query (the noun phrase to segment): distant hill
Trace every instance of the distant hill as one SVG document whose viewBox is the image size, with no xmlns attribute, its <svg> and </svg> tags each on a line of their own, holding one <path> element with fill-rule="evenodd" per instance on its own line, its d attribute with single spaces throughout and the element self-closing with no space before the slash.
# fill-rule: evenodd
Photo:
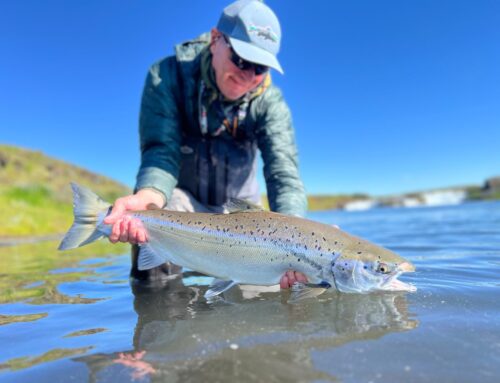
<svg viewBox="0 0 500 383">
<path fill-rule="evenodd" d="M 6 145 L 0 145 L 0 208 L 1 212 L 0 229 L 0 239 L 4 238 L 23 236 L 34 236 L 56 234 L 66 232 L 73 220 L 72 207 L 72 195 L 69 183 L 73 181 L 90 188 L 107 201 L 113 202 L 116 198 L 131 193 L 130 188 L 111 179 L 94 173 L 63 161 L 52 158 L 38 151 L 34 151 Z"/>
</svg>

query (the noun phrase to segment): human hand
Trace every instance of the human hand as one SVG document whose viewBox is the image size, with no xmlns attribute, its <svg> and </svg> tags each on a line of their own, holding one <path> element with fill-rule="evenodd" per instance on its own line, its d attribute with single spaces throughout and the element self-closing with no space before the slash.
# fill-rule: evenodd
<svg viewBox="0 0 500 383">
<path fill-rule="evenodd" d="M 290 270 L 288 270 L 282 277 L 280 281 L 280 286 L 282 289 L 286 289 L 292 287 L 293 284 L 297 282 L 306 283 L 307 283 L 307 277 L 302 273 L 296 271 Z"/>
<path fill-rule="evenodd" d="M 147 351 L 139 351 L 141 352 L 123 353 L 119 353 L 118 358 L 113 360 L 114 363 L 122 364 L 122 365 L 133 368 L 132 377 L 133 380 L 138 380 L 142 379 L 147 376 L 156 373 L 156 371 L 151 364 L 142 360 Z"/>
<path fill-rule="evenodd" d="M 157 206 L 163 206 L 165 202 L 161 194 L 150 189 L 141 189 L 135 194 L 119 198 L 115 201 L 111 213 L 104 219 L 104 223 L 112 226 L 112 230 L 109 239 L 111 243 L 122 242 L 128 242 L 134 244 L 147 242 L 147 233 L 141 221 L 126 214 L 127 211 L 131 211 L 146 210 L 151 203 Z"/>
</svg>

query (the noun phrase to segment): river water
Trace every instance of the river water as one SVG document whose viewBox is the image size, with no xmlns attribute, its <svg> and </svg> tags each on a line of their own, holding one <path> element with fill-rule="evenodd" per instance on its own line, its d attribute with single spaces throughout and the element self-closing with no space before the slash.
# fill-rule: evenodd
<svg viewBox="0 0 500 383">
<path fill-rule="evenodd" d="M 104 244 L 61 255 L 55 251 L 55 242 L 0 248 L 0 382 L 367 382 L 500 382 L 500 202 L 480 202 L 446 207 L 399 209 L 377 209 L 361 212 L 334 211 L 311 213 L 308 218 L 339 225 L 342 229 L 387 247 L 412 261 L 418 272 L 400 278 L 416 285 L 419 291 L 413 293 L 342 294 L 332 291 L 297 304 L 286 304 L 287 292 L 262 292 L 255 289 L 232 289 L 223 300 L 207 303 L 202 295 L 212 279 L 188 272 L 164 286 L 131 285 L 128 280 L 129 258 L 124 249 Z"/>
</svg>

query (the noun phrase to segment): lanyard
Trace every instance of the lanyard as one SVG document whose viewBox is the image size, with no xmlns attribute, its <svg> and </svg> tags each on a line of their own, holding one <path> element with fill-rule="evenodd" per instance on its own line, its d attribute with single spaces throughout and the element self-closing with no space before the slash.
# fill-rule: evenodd
<svg viewBox="0 0 500 383">
<path fill-rule="evenodd" d="M 247 94 L 244 98 L 242 103 L 228 108 L 230 113 L 227 112 L 223 106 L 221 100 L 216 100 L 217 104 L 215 107 L 219 108 L 218 111 L 222 118 L 222 123 L 215 131 L 210 134 L 213 136 L 219 136 L 225 129 L 231 136 L 236 137 L 238 126 L 243 122 L 246 117 L 249 103 L 249 95 Z M 208 113 L 203 101 L 205 94 L 207 88 L 205 82 L 201 79 L 198 98 L 199 120 L 200 129 L 203 136 L 208 135 Z"/>
</svg>

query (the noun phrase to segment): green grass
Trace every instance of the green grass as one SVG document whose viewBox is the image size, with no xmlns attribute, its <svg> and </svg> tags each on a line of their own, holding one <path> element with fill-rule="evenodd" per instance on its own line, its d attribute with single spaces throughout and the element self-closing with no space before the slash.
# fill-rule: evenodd
<svg viewBox="0 0 500 383">
<path fill-rule="evenodd" d="M 40 152 L 0 144 L 0 203 L 2 215 L 0 222 L 0 238 L 26 236 L 37 236 L 64 233 L 70 226 L 73 220 L 72 205 L 72 195 L 69 183 L 73 181 L 90 188 L 107 201 L 111 203 L 119 197 L 131 193 L 130 189 L 106 177 L 93 173 L 81 168 L 47 156 Z"/>
<path fill-rule="evenodd" d="M 68 203 L 61 203 L 50 196 L 43 188 L 36 190 L 21 190 L 15 187 L 15 190 L 0 191 L 0 206 L 2 206 L 2 214 L 3 218 L 0 224 L 0 237 L 50 235 L 48 234 L 62 233 L 70 227 L 73 219 L 72 206 Z"/>
</svg>

